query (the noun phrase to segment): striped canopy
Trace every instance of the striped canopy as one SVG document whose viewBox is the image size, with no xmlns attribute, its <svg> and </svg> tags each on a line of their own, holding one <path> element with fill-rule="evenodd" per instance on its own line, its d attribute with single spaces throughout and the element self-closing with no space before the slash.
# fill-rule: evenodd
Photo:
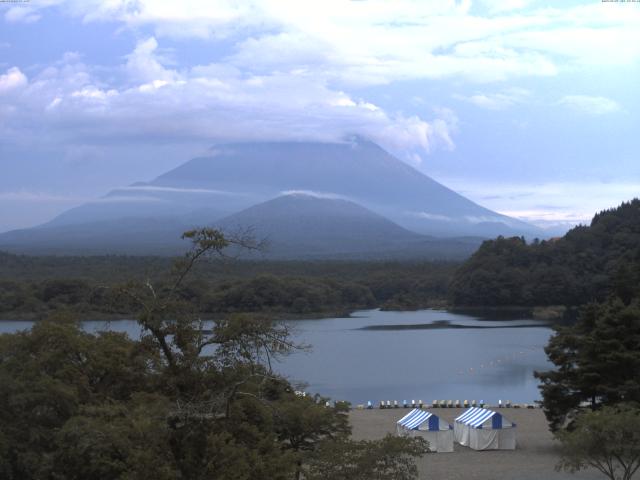
<svg viewBox="0 0 640 480">
<path fill-rule="evenodd" d="M 502 415 L 494 411 L 487 409 L 474 407 L 466 411 L 461 415 L 455 419 L 455 421 L 474 428 L 482 428 L 482 426 L 487 420 L 492 419 L 492 428 L 497 429 L 502 428 Z"/>
<path fill-rule="evenodd" d="M 413 430 L 413 429 L 417 430 L 422 425 L 426 422 L 428 422 L 428 430 L 439 430 L 439 418 L 435 415 L 427 411 L 418 409 L 413 409 L 413 410 L 396 422 L 402 427 Z"/>
</svg>

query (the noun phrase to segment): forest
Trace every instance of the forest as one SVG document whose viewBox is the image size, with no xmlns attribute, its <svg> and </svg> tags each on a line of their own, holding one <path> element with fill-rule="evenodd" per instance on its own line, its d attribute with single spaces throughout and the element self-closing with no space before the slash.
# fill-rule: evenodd
<svg viewBox="0 0 640 480">
<path fill-rule="evenodd" d="M 375 307 L 400 310 L 433 307 L 529 307 L 558 305 L 577 306 L 593 301 L 603 301 L 612 293 L 625 300 L 637 295 L 640 283 L 640 201 L 636 199 L 595 215 L 589 226 L 577 226 L 561 238 L 528 242 L 522 237 L 503 238 L 485 241 L 473 256 L 464 263 L 423 261 L 260 261 L 213 259 L 198 265 L 178 293 L 210 316 L 238 312 L 266 313 L 279 317 L 290 315 L 342 315 L 354 310 Z M 25 256 L 0 252 L 0 315 L 8 319 L 40 318 L 61 308 L 69 309 L 85 318 L 117 318 L 129 316 L 134 310 L 133 305 L 119 295 L 121 285 L 133 279 L 158 281 L 160 286 L 174 259 L 166 257 L 111 256 L 80 257 L 68 256 Z"/>
<path fill-rule="evenodd" d="M 197 305 L 200 310 L 210 316 L 235 312 L 269 313 L 276 316 L 297 315 L 324 315 L 345 314 L 356 309 L 379 307 L 390 309 L 416 308 L 442 305 L 446 301 L 447 287 L 458 264 L 446 262 L 264 262 L 223 259 L 212 259 L 196 266 L 190 278 L 181 286 L 180 295 Z M 171 267 L 172 259 L 161 257 L 110 256 L 100 257 L 35 257 L 0 253 L 0 316 L 15 319 L 38 319 L 61 308 L 69 309 L 85 318 L 126 317 L 135 311 L 129 300 L 120 295 L 120 286 L 133 279 L 158 281 L 162 286 L 162 280 Z"/>
<path fill-rule="evenodd" d="M 456 271 L 449 288 L 449 299 L 453 305 L 504 306 L 514 305 L 529 306 L 560 305 L 576 306 L 595 301 L 603 301 L 612 293 L 626 300 L 637 295 L 640 283 L 640 200 L 634 199 L 615 208 L 595 214 L 589 226 L 578 226 L 569 231 L 564 237 L 542 241 L 535 240 L 530 243 L 519 237 L 507 238 L 500 237 L 483 243 L 476 253 Z"/>
</svg>

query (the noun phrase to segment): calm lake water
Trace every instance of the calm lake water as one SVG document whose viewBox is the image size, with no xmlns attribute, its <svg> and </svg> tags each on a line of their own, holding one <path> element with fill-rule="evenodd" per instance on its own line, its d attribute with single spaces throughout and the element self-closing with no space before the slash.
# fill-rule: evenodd
<svg viewBox="0 0 640 480">
<path fill-rule="evenodd" d="M 483 400 L 488 403 L 497 403 L 498 399 L 516 402 L 531 402 L 540 398 L 533 372 L 550 368 L 543 350 L 552 332 L 544 323 L 529 319 L 491 321 L 477 317 L 434 310 L 407 312 L 383 312 L 378 310 L 356 311 L 351 318 L 335 318 L 288 321 L 298 342 L 312 345 L 311 352 L 297 352 L 283 359 L 275 368 L 293 382 L 306 381 L 304 390 L 355 404 L 385 400 L 422 400 L 429 403 L 435 399 Z M 88 321 L 83 324 L 88 331 L 111 330 L 124 331 L 134 338 L 141 332 L 135 321 L 122 320 L 112 322 Z M 0 334 L 30 327 L 30 322 L 0 321 Z"/>
</svg>

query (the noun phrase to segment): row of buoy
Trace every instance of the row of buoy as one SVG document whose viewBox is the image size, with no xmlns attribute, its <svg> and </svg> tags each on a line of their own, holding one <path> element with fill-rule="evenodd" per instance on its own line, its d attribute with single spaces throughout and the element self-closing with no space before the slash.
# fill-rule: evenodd
<svg viewBox="0 0 640 480">
<path fill-rule="evenodd" d="M 379 403 L 379 409 L 411 408 L 415 409 L 434 408 L 467 408 L 476 407 L 485 408 L 485 403 L 483 399 L 478 402 L 474 400 L 460 402 L 460 400 L 435 400 L 429 405 L 424 404 L 422 400 L 411 400 L 410 404 L 406 399 L 401 403 L 396 400 L 381 400 Z M 536 408 L 536 404 L 512 404 L 510 400 L 506 400 L 503 404 L 502 400 L 498 400 L 497 408 Z M 367 401 L 366 407 L 362 404 L 357 405 L 355 408 L 361 410 L 366 408 L 370 410 L 374 408 L 372 401 Z M 308 393 L 301 391 L 295 391 L 296 396 L 306 397 Z M 337 406 L 347 402 L 341 401 L 333 401 L 333 407 Z M 325 406 L 330 409 L 331 402 L 326 401 Z"/>
<path fill-rule="evenodd" d="M 481 409 L 485 405 L 484 401 L 477 402 L 473 399 L 470 403 L 467 399 L 462 402 L 458 400 L 433 400 L 430 408 L 466 408 L 479 406 Z M 412 399 L 410 404 L 407 400 L 403 400 L 401 405 L 397 400 L 392 401 L 388 400 L 387 401 L 381 400 L 378 407 L 381 409 L 401 408 L 416 408 L 421 409 L 425 407 L 425 406 L 422 400 L 416 401 Z M 372 409 L 373 405 L 371 401 L 367 401 L 367 409 Z M 510 401 L 506 403 L 510 405 Z"/>
<path fill-rule="evenodd" d="M 410 403 L 404 399 L 401 404 L 396 400 L 381 400 L 379 404 L 379 409 L 412 408 L 416 409 L 433 408 L 470 408 L 475 407 L 484 408 L 486 405 L 482 399 L 478 403 L 474 400 L 470 401 L 466 400 L 462 402 L 458 400 L 434 400 L 431 405 L 425 405 L 422 400 L 416 401 L 412 399 Z M 510 400 L 503 401 L 498 399 L 497 408 L 536 408 L 536 404 L 512 404 Z M 366 405 L 362 404 L 356 406 L 357 409 L 374 409 L 373 402 L 368 401 Z"/>
</svg>

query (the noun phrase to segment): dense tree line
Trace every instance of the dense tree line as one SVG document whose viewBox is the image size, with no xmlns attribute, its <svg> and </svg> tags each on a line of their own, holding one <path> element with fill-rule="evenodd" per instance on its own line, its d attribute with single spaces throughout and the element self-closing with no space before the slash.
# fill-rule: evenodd
<svg viewBox="0 0 640 480">
<path fill-rule="evenodd" d="M 408 480 L 417 478 L 415 458 L 425 454 L 428 446 L 424 440 L 388 436 L 380 441 L 352 442 L 344 403 L 327 406 L 325 398 L 296 395 L 289 383 L 271 370 L 272 360 L 295 349 L 285 328 L 262 318 L 233 315 L 215 321 L 213 327 L 204 329 L 198 307 L 181 292 L 186 278 L 203 255 L 220 253 L 231 242 L 216 231 L 205 229 L 186 233 L 195 248 L 181 260 L 161 287 L 151 282 L 128 282 L 117 289 L 135 306 L 142 334 L 138 341 L 114 332 L 88 334 L 66 315 L 38 323 L 29 331 L 0 335 L 0 473 L 2 479 L 94 479 L 159 479 L 281 480 L 329 478 L 350 479 Z"/>
<path fill-rule="evenodd" d="M 391 260 L 380 261 L 370 260 L 293 260 L 287 261 L 271 260 L 227 259 L 210 259 L 195 266 L 189 279 L 203 279 L 212 282 L 237 279 L 247 279 L 262 275 L 274 275 L 280 277 L 302 277 L 327 278 L 360 282 L 372 277 L 402 276 L 415 277 L 449 275 L 459 266 L 459 262 L 417 260 L 413 261 Z M 149 278 L 155 281 L 163 279 L 166 271 L 172 267 L 175 257 L 108 255 L 102 256 L 41 256 L 19 255 L 0 251 L 0 280 L 35 281 L 45 279 L 76 279 L 106 283 L 122 282 L 134 278 Z"/>
<path fill-rule="evenodd" d="M 198 306 L 203 312 L 211 315 L 235 312 L 307 313 L 347 311 L 351 309 L 372 307 L 376 303 L 369 288 L 358 284 L 327 279 L 277 277 L 265 275 L 247 280 L 240 280 L 210 284 L 203 281 L 194 281 L 185 284 L 178 293 Z M 84 316 L 101 315 L 125 316 L 134 312 L 134 307 L 128 299 L 122 297 L 116 285 L 97 285 L 81 280 L 49 280 L 41 282 L 18 282 L 0 281 L 0 314 L 7 316 L 20 316 L 37 317 L 62 308 L 70 309 Z"/>
<path fill-rule="evenodd" d="M 457 270 L 450 286 L 449 297 L 455 305 L 467 305 L 503 306 L 512 305 L 533 306 L 544 305 L 580 305 L 594 301 L 603 301 L 612 293 L 626 300 L 638 294 L 640 282 L 640 200 L 635 199 L 616 208 L 596 214 L 589 226 L 579 226 L 571 230 L 563 238 L 528 243 L 522 238 L 502 238 L 484 242 L 477 252 Z"/>
<path fill-rule="evenodd" d="M 294 314 L 341 313 L 360 308 L 384 307 L 389 308 L 413 308 L 443 303 L 455 265 L 446 263 L 409 263 L 337 262 L 333 272 L 328 265 L 311 262 L 228 262 L 210 261 L 196 266 L 189 280 L 182 285 L 179 294 L 197 305 L 200 310 L 210 315 L 237 312 L 262 312 L 280 314 Z M 133 274 L 130 278 L 154 281 L 162 288 L 162 272 L 170 268 L 165 259 L 149 257 L 150 266 L 145 268 L 136 257 L 113 257 L 114 265 L 102 279 L 103 258 L 62 257 L 58 258 L 5 255 L 0 260 L 0 288 L 0 314 L 6 318 L 39 318 L 61 308 L 71 309 L 85 317 L 100 316 L 126 316 L 135 310 L 127 298 L 122 298 L 115 286 L 124 280 L 122 272 Z M 85 270 L 93 265 L 97 268 L 92 274 Z M 19 276 L 12 272 L 24 268 Z M 43 278 L 36 277 L 41 271 Z M 69 277 L 60 276 L 62 272 Z"/>
<path fill-rule="evenodd" d="M 590 227 L 578 227 L 556 242 L 527 245 L 520 239 L 500 239 L 484 246 L 483 254 L 474 259 L 475 268 L 469 271 L 472 277 L 482 270 L 486 283 L 483 293 L 493 303 L 527 300 L 539 304 L 561 303 L 581 306 L 577 320 L 569 325 L 557 326 L 545 350 L 554 368 L 535 375 L 541 381 L 542 405 L 551 429 L 561 443 L 562 460 L 558 466 L 572 472 L 591 467 L 612 480 L 631 479 L 640 467 L 640 435 L 637 430 L 640 423 L 640 202 L 635 200 L 595 216 Z M 479 277 L 466 283 L 458 277 L 456 295 L 476 301 L 480 294 Z M 496 265 L 502 265 L 494 275 L 488 271 Z"/>
</svg>

